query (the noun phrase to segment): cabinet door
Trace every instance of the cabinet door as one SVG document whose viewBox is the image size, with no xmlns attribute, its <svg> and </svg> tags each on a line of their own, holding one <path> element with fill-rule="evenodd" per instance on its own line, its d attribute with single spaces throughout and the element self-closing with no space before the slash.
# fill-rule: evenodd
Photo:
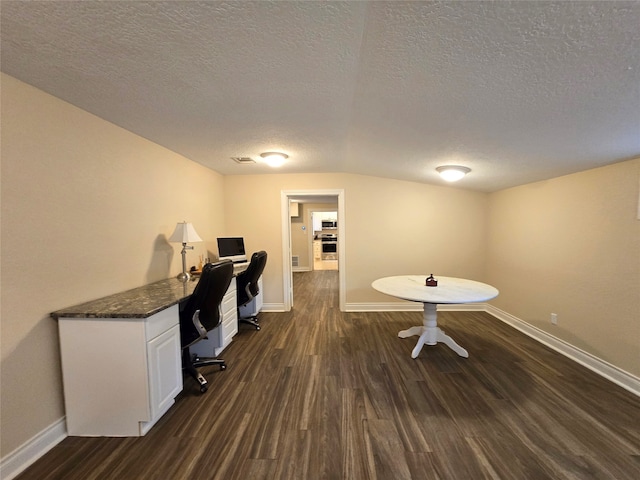
<svg viewBox="0 0 640 480">
<path fill-rule="evenodd" d="M 299 215 L 299 203 L 290 201 L 289 205 L 290 217 L 298 217 Z"/>
<path fill-rule="evenodd" d="M 320 212 L 314 212 L 312 216 L 313 228 L 314 232 L 323 230 L 322 229 L 322 216 Z"/>
<path fill-rule="evenodd" d="M 179 326 L 175 325 L 168 330 L 151 340 L 147 344 L 147 354 L 148 360 L 150 400 L 152 422 L 165 413 L 174 402 L 174 399 L 183 388 L 182 377 L 180 335 Z"/>
</svg>

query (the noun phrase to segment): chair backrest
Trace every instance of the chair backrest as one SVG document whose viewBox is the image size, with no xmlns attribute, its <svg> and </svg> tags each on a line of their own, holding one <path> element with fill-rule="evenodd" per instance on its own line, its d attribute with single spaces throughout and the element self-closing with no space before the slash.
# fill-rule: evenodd
<svg viewBox="0 0 640 480">
<path fill-rule="evenodd" d="M 180 319 L 181 341 L 183 348 L 206 336 L 206 332 L 218 326 L 221 320 L 221 307 L 222 300 L 233 278 L 233 265 L 230 259 L 213 264 L 209 263 L 204 266 L 199 280 L 192 294 L 183 305 L 180 311 Z"/>
<path fill-rule="evenodd" d="M 237 293 L 238 305 L 241 306 L 252 300 L 259 292 L 259 286 L 258 281 L 264 270 L 267 260 L 267 251 L 259 251 L 252 254 L 249 265 L 245 271 L 240 273 L 237 277 Z"/>
</svg>

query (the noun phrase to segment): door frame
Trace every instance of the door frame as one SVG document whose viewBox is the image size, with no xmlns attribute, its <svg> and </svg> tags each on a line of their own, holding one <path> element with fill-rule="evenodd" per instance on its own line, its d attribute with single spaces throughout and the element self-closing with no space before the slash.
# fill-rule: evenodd
<svg viewBox="0 0 640 480">
<path fill-rule="evenodd" d="M 345 231 L 345 220 L 344 189 L 317 189 L 315 190 L 281 190 L 281 197 L 282 250 L 283 264 L 283 299 L 284 311 L 290 311 L 293 305 L 293 278 L 291 244 L 291 225 L 289 208 L 291 199 L 302 197 L 332 196 L 337 197 L 338 209 L 338 266 L 339 288 L 339 305 L 340 311 L 345 311 L 346 297 L 345 246 L 346 242 Z"/>
</svg>

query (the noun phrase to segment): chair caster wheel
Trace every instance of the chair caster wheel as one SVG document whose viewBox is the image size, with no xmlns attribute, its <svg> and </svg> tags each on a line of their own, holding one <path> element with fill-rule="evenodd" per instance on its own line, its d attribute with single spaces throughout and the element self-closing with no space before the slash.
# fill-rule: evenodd
<svg viewBox="0 0 640 480">
<path fill-rule="evenodd" d="M 200 387 L 200 391 L 201 393 L 205 393 L 208 389 L 208 385 L 204 384 L 206 385 L 201 385 Z"/>
<path fill-rule="evenodd" d="M 220 366 L 220 370 L 226 370 L 227 367 L 226 364 L 221 364 Z"/>
<path fill-rule="evenodd" d="M 258 331 L 261 329 L 260 326 L 256 326 L 255 329 Z"/>
</svg>

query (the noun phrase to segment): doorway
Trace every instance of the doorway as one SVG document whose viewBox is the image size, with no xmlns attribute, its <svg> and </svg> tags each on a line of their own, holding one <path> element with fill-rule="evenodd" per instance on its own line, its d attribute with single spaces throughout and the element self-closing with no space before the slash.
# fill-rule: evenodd
<svg viewBox="0 0 640 480">
<path fill-rule="evenodd" d="M 332 205 L 334 207 L 326 210 L 336 212 L 335 227 L 335 233 L 340 240 L 335 244 L 337 259 L 339 300 L 340 310 L 344 311 L 346 301 L 345 262 L 345 239 L 344 190 L 340 189 L 333 190 L 289 190 L 281 192 L 282 236 L 284 309 L 288 312 L 294 304 L 293 277 L 292 233 L 291 208 L 292 202 L 302 202 Z M 301 228 L 306 228 L 308 237 L 312 239 L 315 235 L 313 225 L 302 224 Z"/>
<path fill-rule="evenodd" d="M 313 226 L 308 239 L 309 244 L 308 251 L 312 253 L 309 264 L 312 270 L 339 270 L 338 255 L 338 248 L 339 238 L 337 232 L 337 196 L 334 203 L 321 204 L 313 203 L 308 203 L 309 209 L 308 213 L 309 217 L 308 223 Z"/>
</svg>

